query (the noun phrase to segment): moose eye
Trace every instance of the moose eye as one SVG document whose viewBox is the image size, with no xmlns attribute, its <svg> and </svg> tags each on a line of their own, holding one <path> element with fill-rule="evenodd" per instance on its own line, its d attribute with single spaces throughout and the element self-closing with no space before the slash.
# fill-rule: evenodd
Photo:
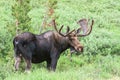
<svg viewBox="0 0 120 80">
<path fill-rule="evenodd" d="M 73 40 L 74 39 L 70 39 L 71 43 Z"/>
<path fill-rule="evenodd" d="M 75 38 L 70 38 L 70 41 L 73 41 L 74 39 Z"/>
<path fill-rule="evenodd" d="M 76 37 L 75 33 L 74 36 L 75 37 Z"/>
</svg>

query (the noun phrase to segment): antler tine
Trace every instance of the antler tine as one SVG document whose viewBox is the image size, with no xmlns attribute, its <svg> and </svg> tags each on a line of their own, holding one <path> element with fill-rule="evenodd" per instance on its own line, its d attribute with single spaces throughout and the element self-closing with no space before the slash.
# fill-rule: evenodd
<svg viewBox="0 0 120 80">
<path fill-rule="evenodd" d="M 64 26 L 63 24 L 59 30 L 59 33 L 61 33 L 61 31 Z"/>
<path fill-rule="evenodd" d="M 70 31 L 70 27 L 68 25 L 67 28 L 66 34 Z"/>
<path fill-rule="evenodd" d="M 58 28 L 57 30 L 55 19 L 53 21 L 53 25 L 56 31 L 58 32 Z"/>
<path fill-rule="evenodd" d="M 91 33 L 94 22 L 94 20 L 92 20 L 92 23 L 90 27 L 91 28 L 89 32 L 87 30 L 87 35 L 89 35 Z"/>
<path fill-rule="evenodd" d="M 59 31 L 58 30 L 56 26 L 56 23 L 54 18 L 53 23 L 53 25 L 55 29 L 60 35 L 64 36 L 61 32 L 61 31 L 63 27 L 63 24 L 61 27 Z"/>
<path fill-rule="evenodd" d="M 75 32 L 75 29 L 67 33 L 65 34 L 67 35 L 62 34 L 61 31 L 63 29 L 64 25 L 62 25 L 60 29 L 59 28 L 59 32 L 56 26 L 55 20 L 53 20 L 53 25 L 55 29 L 60 35 L 65 37 L 72 33 L 74 30 Z M 69 27 L 69 26 L 68 25 L 68 27 Z"/>
<path fill-rule="evenodd" d="M 75 29 L 67 33 L 65 34 L 67 35 L 62 34 L 61 31 L 64 26 L 62 25 L 59 31 L 59 34 L 65 37 L 69 35 L 70 34 L 75 31 Z M 68 25 L 68 27 L 69 27 L 69 26 Z"/>
<path fill-rule="evenodd" d="M 61 33 L 62 27 L 63 29 L 63 24 L 61 27 L 59 31 L 58 30 L 56 26 L 56 24 L 55 20 L 53 20 L 53 24 L 56 31 L 62 36 L 65 36 Z"/>
<path fill-rule="evenodd" d="M 69 35 L 70 34 L 75 31 L 75 29 L 71 31 L 66 34 L 65 37 Z"/>
<path fill-rule="evenodd" d="M 65 37 L 65 35 L 61 33 L 61 31 L 64 26 L 63 24 L 59 30 L 59 34 Z"/>
<path fill-rule="evenodd" d="M 92 25 L 91 23 L 90 29 L 87 30 L 86 34 L 90 35 L 89 34 L 91 33 L 93 24 L 94 24 L 94 20 L 92 20 Z"/>
<path fill-rule="evenodd" d="M 81 37 L 89 35 L 91 33 L 94 22 L 94 20 L 92 20 L 92 23 L 90 27 L 86 32 L 85 34 L 78 34 L 78 37 Z"/>
</svg>

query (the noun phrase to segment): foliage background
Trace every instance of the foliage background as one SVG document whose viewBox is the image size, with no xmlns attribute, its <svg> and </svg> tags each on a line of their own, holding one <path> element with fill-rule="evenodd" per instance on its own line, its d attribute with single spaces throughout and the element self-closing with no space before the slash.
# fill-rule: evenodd
<svg viewBox="0 0 120 80">
<path fill-rule="evenodd" d="M 24 2 L 20 5 L 17 3 L 22 0 L 0 0 L 0 80 L 20 80 L 18 79 L 25 80 L 34 80 L 32 79 L 41 80 L 120 80 L 120 26 L 120 0 L 66 0 L 24 0 Z M 83 53 L 79 55 L 73 54 L 72 61 L 73 62 L 70 61 L 69 56 L 69 49 L 64 52 L 61 56 L 59 60 L 56 72 L 50 72 L 46 70 L 46 65 L 44 62 L 37 65 L 32 64 L 32 71 L 29 75 L 24 73 L 24 68 L 25 64 L 23 63 L 20 67 L 20 71 L 16 72 L 15 73 L 13 65 L 14 63 L 14 54 L 12 41 L 14 37 L 16 34 L 16 19 L 18 19 L 19 23 L 19 24 L 18 28 L 22 31 L 20 32 L 29 31 L 39 35 L 41 29 L 43 33 L 44 32 L 51 29 L 53 30 L 53 27 L 48 23 L 54 18 L 55 18 L 58 26 L 59 28 L 63 23 L 65 26 L 69 25 L 72 29 L 80 27 L 75 23 L 80 19 L 85 18 L 89 19 L 93 19 L 96 21 L 95 22 L 92 33 L 88 36 L 83 38 L 79 38 L 82 44 L 83 43 L 85 47 Z M 47 17 L 45 28 L 40 28 L 42 23 L 44 19 L 44 17 Z M 49 13 L 52 8 L 54 10 L 53 14 Z M 19 14 L 20 15 L 15 15 L 15 13 Z"/>
</svg>

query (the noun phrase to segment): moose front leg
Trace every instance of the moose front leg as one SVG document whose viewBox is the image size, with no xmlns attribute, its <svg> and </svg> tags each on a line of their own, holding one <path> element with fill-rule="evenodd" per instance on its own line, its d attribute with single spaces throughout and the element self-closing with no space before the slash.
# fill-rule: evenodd
<svg viewBox="0 0 120 80">
<path fill-rule="evenodd" d="M 58 58 L 52 58 L 51 63 L 51 68 L 49 68 L 53 71 L 57 70 L 56 69 Z"/>
<path fill-rule="evenodd" d="M 15 56 L 15 62 L 14 66 L 16 71 L 19 69 L 19 65 L 21 61 L 21 56 Z"/>
<path fill-rule="evenodd" d="M 50 70 L 51 64 L 51 59 L 50 59 L 46 61 L 47 63 L 47 69 Z"/>
<path fill-rule="evenodd" d="M 60 54 L 56 52 L 57 53 L 52 53 L 51 58 L 51 65 L 50 69 L 53 71 L 55 71 L 56 70 L 57 62 L 59 58 Z"/>
</svg>

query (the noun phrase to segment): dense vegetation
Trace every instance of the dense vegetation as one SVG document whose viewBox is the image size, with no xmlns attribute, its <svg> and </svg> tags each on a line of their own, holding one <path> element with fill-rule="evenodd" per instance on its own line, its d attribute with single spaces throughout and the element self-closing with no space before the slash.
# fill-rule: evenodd
<svg viewBox="0 0 120 80">
<path fill-rule="evenodd" d="M 120 0 L 24 0 L 25 1 L 21 3 L 19 2 L 23 0 L 0 0 L 0 80 L 120 80 Z M 16 72 L 15 73 L 13 65 L 14 63 L 14 54 L 12 42 L 13 39 L 16 34 L 16 30 L 19 28 L 20 32 L 29 31 L 38 34 L 45 31 L 49 30 L 54 28 L 48 23 L 54 18 L 55 18 L 58 26 L 59 28 L 63 23 L 65 26 L 69 25 L 72 29 L 80 27 L 75 23 L 82 18 L 93 19 L 95 20 L 95 22 L 92 33 L 87 37 L 81 38 L 79 38 L 82 44 L 83 43 L 85 47 L 83 53 L 79 55 L 74 54 L 72 58 L 72 62 L 70 61 L 69 56 L 69 50 L 66 50 L 61 56 L 59 60 L 56 72 L 50 72 L 46 70 L 46 65 L 45 63 L 41 63 L 36 65 L 32 64 L 32 71 L 29 75 L 24 73 L 24 68 L 25 64 L 23 63 L 20 67 L 20 71 Z M 45 18 L 45 23 L 43 26 L 42 24 L 44 20 Z M 16 21 L 19 21 L 18 25 L 16 25 Z"/>
</svg>

